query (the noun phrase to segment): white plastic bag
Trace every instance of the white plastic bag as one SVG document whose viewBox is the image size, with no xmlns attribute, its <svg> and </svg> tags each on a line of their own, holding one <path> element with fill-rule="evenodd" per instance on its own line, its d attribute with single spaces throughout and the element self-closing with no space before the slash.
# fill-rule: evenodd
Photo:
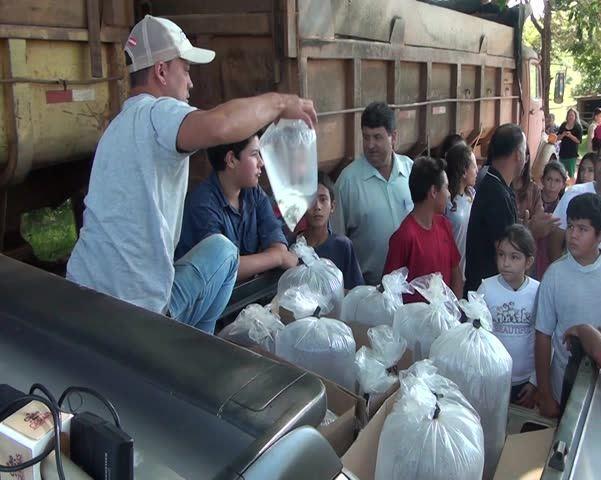
<svg viewBox="0 0 601 480">
<path fill-rule="evenodd" d="M 394 319 L 394 332 L 397 337 L 405 338 L 408 343 L 408 348 L 412 350 L 414 362 L 429 357 L 431 343 L 442 333 L 459 324 L 461 314 L 457 304 L 457 299 L 453 292 L 445 283 L 440 272 L 415 278 L 410 284 L 430 303 L 416 303 L 404 305 L 397 309 Z"/>
<path fill-rule="evenodd" d="M 354 392 L 356 378 L 354 370 L 354 362 L 356 345 L 350 327 L 338 320 L 327 318 L 308 317 L 291 323 L 278 332 L 276 339 L 276 355 L 294 364 L 321 375 Z"/>
<path fill-rule="evenodd" d="M 407 344 L 403 338 L 395 338 L 391 327 L 385 324 L 368 329 L 368 334 L 372 348 L 361 347 L 355 356 L 355 366 L 361 394 L 382 394 L 388 391 L 398 380 L 395 369 L 396 365 L 405 352 Z"/>
<path fill-rule="evenodd" d="M 482 296 L 474 292 L 468 292 L 469 301 L 462 300 L 460 304 L 470 321 L 445 332 L 431 345 L 430 357 L 442 375 L 455 382 L 480 415 L 485 439 L 485 480 L 493 477 L 504 444 L 511 387 L 512 359 L 505 348 L 492 332 L 492 322 L 490 313 Z"/>
<path fill-rule="evenodd" d="M 401 268 L 386 275 L 382 279 L 382 283 L 379 287 L 361 285 L 351 290 L 343 300 L 341 319 L 349 323 L 356 323 L 368 326 L 387 325 L 392 325 L 396 310 L 403 304 L 402 293 L 413 293 L 413 289 L 407 280 L 408 270 L 405 266 Z"/>
<path fill-rule="evenodd" d="M 318 307 L 323 311 L 327 307 L 328 303 L 324 300 L 323 296 L 316 292 L 311 290 L 306 284 L 286 289 L 281 295 L 277 297 L 277 303 L 280 308 L 284 308 L 292 313 L 295 320 L 306 318 L 312 316 Z"/>
<path fill-rule="evenodd" d="M 344 294 L 344 285 L 343 274 L 330 260 L 320 258 L 315 252 L 313 248 L 308 246 L 304 238 L 300 237 L 296 243 L 292 245 L 291 250 L 302 260 L 301 264 L 286 271 L 280 278 L 278 284 L 278 296 L 281 296 L 284 292 L 293 287 L 306 286 L 313 292 L 322 297 L 321 311 L 322 315 L 328 315 L 339 318 Z"/>
<path fill-rule="evenodd" d="M 410 375 L 404 381 L 397 401 L 384 423 L 379 442 L 375 475 L 375 480 L 481 480 L 484 461 L 483 434 L 477 413 L 452 383 L 431 376 L 428 383 L 415 375 Z M 430 387 L 434 384 L 441 387 L 446 393 L 436 392 Z"/>
<path fill-rule="evenodd" d="M 317 190 L 317 174 L 318 166 L 316 136 L 315 131 L 311 129 L 301 120 L 290 120 L 282 119 L 276 124 L 271 124 L 260 139 L 260 150 L 274 195 L 283 218 L 292 232 L 313 201 Z"/>
<path fill-rule="evenodd" d="M 227 326 L 220 332 L 218 336 L 243 346 L 258 346 L 271 353 L 275 353 L 275 338 L 278 331 L 284 328 L 283 324 L 276 315 L 267 308 L 257 304 L 251 304 L 246 307 L 240 312 L 235 321 Z"/>
</svg>

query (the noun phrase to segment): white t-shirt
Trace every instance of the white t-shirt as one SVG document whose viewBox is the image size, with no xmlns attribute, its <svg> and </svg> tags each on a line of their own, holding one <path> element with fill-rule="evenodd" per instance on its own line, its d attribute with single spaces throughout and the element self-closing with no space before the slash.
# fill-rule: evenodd
<svg viewBox="0 0 601 480">
<path fill-rule="evenodd" d="M 461 255 L 460 266 L 461 271 L 465 281 L 465 256 L 467 233 L 472 204 L 475 192 L 473 189 L 470 189 L 470 194 L 456 195 L 455 200 L 455 207 L 452 202 L 448 203 L 445 215 L 451 223 L 453 231 L 453 235 L 458 249 Z"/>
<path fill-rule="evenodd" d="M 537 304 L 536 323 L 536 330 L 551 337 L 554 353 L 551 365 L 551 384 L 555 400 L 560 401 L 564 372 L 570 355 L 563 342 L 563 336 L 566 330 L 575 325 L 584 324 L 590 324 L 596 327 L 601 326 L 601 255 L 594 264 L 587 266 L 582 266 L 568 253 L 552 264 L 546 272 L 540 286 Z"/>
<path fill-rule="evenodd" d="M 140 94 L 127 100 L 119 114 L 110 124 L 100 140 L 95 156 L 87 195 L 85 199 L 84 225 L 67 267 L 67 278 L 79 284 L 121 299 L 155 312 L 165 312 L 170 298 L 174 275 L 173 256 L 180 235 L 189 170 L 189 153 L 178 152 L 176 145 L 179 128 L 185 117 L 195 109 L 184 102 L 168 97 L 157 98 L 147 94 Z"/>
<path fill-rule="evenodd" d="M 500 274 L 483 280 L 478 291 L 484 298 L 491 313 L 493 321 L 494 333 L 504 345 L 513 360 L 512 384 L 516 385 L 529 381 L 535 382 L 534 378 L 535 366 L 534 346 L 535 340 L 535 305 L 539 282 L 527 276 L 524 283 L 516 292 Z"/>
<path fill-rule="evenodd" d="M 563 230 L 567 230 L 567 208 L 571 200 L 577 196 L 587 193 L 596 193 L 595 182 L 587 182 L 589 183 L 577 184 L 566 191 L 560 200 L 552 216 L 559 218 L 560 220 L 559 228 Z"/>
</svg>

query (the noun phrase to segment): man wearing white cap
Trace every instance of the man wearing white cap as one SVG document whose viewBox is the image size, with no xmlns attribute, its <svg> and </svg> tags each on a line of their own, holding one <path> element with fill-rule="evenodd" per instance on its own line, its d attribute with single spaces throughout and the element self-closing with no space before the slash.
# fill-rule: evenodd
<svg viewBox="0 0 601 480">
<path fill-rule="evenodd" d="M 79 284 L 116 297 L 152 311 L 166 314 L 179 321 L 212 333 L 217 319 L 229 300 L 237 274 L 238 252 L 235 246 L 222 235 L 213 235 L 203 240 L 174 264 L 173 256 L 180 234 L 184 202 L 188 181 L 189 155 L 196 150 L 246 139 L 267 124 L 280 118 L 301 119 L 312 126 L 317 118 L 312 102 L 295 96 L 271 93 L 251 98 L 233 100 L 208 111 L 200 111 L 188 105 L 189 91 L 193 87 L 189 73 L 190 64 L 209 63 L 216 56 L 213 51 L 193 47 L 181 29 L 171 21 L 147 15 L 132 30 L 125 46 L 132 90 L 120 113 L 110 124 L 98 144 L 85 203 L 84 224 L 67 267 L 67 278 Z"/>
</svg>

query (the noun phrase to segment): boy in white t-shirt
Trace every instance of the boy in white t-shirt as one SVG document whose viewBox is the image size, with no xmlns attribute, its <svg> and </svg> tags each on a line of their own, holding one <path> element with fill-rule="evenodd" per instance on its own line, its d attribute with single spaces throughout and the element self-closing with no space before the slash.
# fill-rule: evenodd
<svg viewBox="0 0 601 480">
<path fill-rule="evenodd" d="M 538 400 L 540 411 L 544 416 L 555 417 L 560 415 L 559 405 L 561 398 L 564 373 L 569 357 L 562 337 L 570 327 L 580 324 L 590 324 L 596 327 L 601 326 L 601 258 L 599 250 L 601 239 L 601 196 L 591 193 L 586 193 L 573 198 L 567 208 L 568 225 L 566 232 L 566 241 L 568 253 L 551 265 L 545 274 L 541 283 L 537 302 L 536 323 L 535 358 L 539 395 Z"/>
<path fill-rule="evenodd" d="M 497 266 L 500 274 L 483 280 L 477 292 L 483 295 L 493 319 L 494 334 L 499 338 L 513 359 L 511 402 L 529 408 L 534 408 L 536 392 L 534 373 L 535 305 L 539 282 L 527 276 L 526 273 L 534 264 L 535 241 L 530 231 L 518 223 L 508 227 L 497 243 Z"/>
</svg>

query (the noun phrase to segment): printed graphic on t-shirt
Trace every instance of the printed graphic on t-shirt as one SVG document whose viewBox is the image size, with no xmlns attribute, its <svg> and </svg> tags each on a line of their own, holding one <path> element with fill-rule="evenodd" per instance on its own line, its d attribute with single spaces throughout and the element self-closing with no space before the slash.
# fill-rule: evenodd
<svg viewBox="0 0 601 480">
<path fill-rule="evenodd" d="M 493 307 L 494 329 L 495 333 L 507 335 L 526 335 L 531 332 L 533 323 L 532 312 L 524 308 L 516 309 L 515 306 L 515 302 L 511 301 L 512 302 L 506 302 L 498 306 Z"/>
</svg>

